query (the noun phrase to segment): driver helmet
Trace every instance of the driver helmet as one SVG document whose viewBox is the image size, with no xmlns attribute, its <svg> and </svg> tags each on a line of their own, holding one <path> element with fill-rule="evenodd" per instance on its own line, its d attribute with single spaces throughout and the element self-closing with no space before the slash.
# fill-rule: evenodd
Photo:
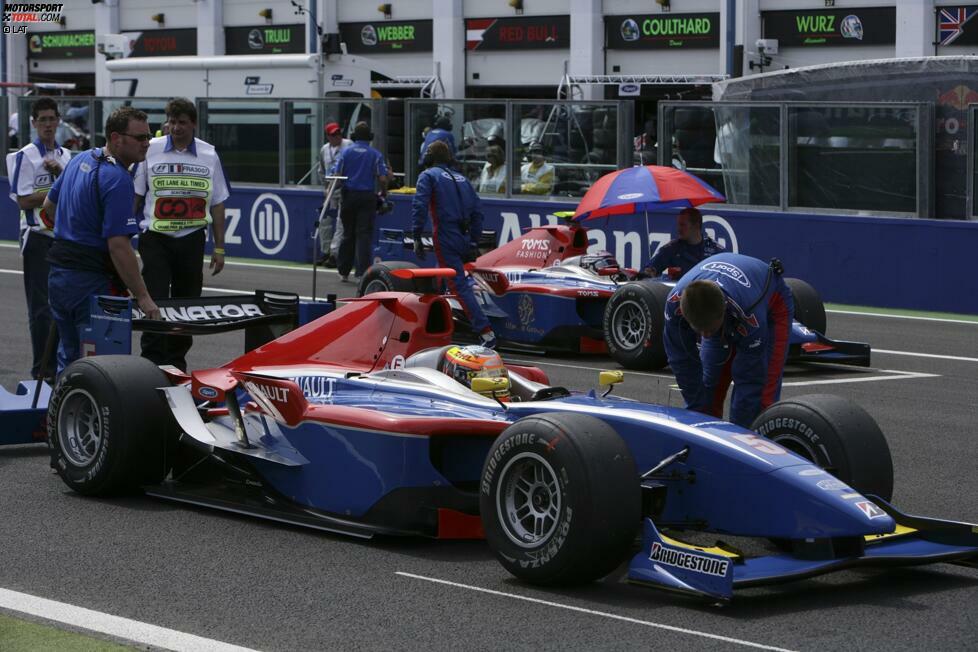
<svg viewBox="0 0 978 652">
<path fill-rule="evenodd" d="M 493 350 L 479 345 L 469 345 L 464 347 L 453 346 L 445 352 L 443 364 L 441 368 L 444 373 L 463 385 L 471 389 L 473 378 L 484 377 L 488 378 L 499 377 L 508 377 L 508 372 L 499 354 Z M 501 400 L 509 400 L 509 391 L 496 391 L 494 397 Z M 493 398 L 493 393 L 483 393 L 486 397 Z"/>
<path fill-rule="evenodd" d="M 597 274 L 602 270 L 611 267 L 616 268 L 620 267 L 619 263 L 611 253 L 607 251 L 600 251 L 593 254 L 582 255 L 580 259 L 580 266 L 585 269 Z"/>
</svg>

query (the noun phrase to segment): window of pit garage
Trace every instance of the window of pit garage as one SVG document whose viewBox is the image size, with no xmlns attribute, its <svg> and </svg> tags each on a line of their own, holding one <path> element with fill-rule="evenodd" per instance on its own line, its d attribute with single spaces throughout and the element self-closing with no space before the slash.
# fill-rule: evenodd
<svg viewBox="0 0 978 652">
<path fill-rule="evenodd" d="M 334 122 L 339 124 L 344 139 L 350 139 L 355 126 L 360 120 L 370 125 L 376 134 L 380 126 L 374 123 L 374 103 L 370 101 L 352 100 L 284 101 L 285 147 L 285 184 L 319 186 L 323 184 L 322 173 L 319 164 L 319 156 L 322 146 L 326 143 L 325 126 Z"/>
<path fill-rule="evenodd" d="M 659 102 L 658 164 L 683 169 L 708 183 L 727 197 L 728 203 L 759 206 L 781 206 L 782 147 L 780 142 L 781 124 L 781 110 L 777 104 L 744 104 L 677 102 Z"/>
<path fill-rule="evenodd" d="M 280 149 L 280 102 L 276 100 L 263 101 L 243 100 L 198 100 L 198 129 L 199 137 L 215 146 L 220 156 L 225 173 L 230 183 L 257 183 L 280 184 L 280 164 L 284 169 L 285 161 Z"/>
<path fill-rule="evenodd" d="M 918 165 L 918 112 L 910 106 L 862 105 L 787 105 L 788 145 L 787 187 L 789 208 L 838 209 L 885 213 L 917 213 L 920 172 Z"/>
<path fill-rule="evenodd" d="M 968 153 L 969 179 L 970 183 L 967 189 L 967 196 L 969 204 L 968 209 L 968 214 L 972 220 L 978 219 L 978 202 L 976 202 L 974 196 L 976 189 L 978 189 L 978 165 L 976 165 L 976 153 L 978 153 L 978 131 L 975 127 L 978 116 L 978 105 L 970 105 L 968 111 L 968 126 L 971 130 L 970 137 L 970 141 L 972 145 Z"/>
</svg>

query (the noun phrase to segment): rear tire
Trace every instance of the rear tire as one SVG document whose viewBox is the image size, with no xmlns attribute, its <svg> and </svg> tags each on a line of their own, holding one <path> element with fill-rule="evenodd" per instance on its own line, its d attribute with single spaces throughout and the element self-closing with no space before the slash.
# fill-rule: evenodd
<svg viewBox="0 0 978 652">
<path fill-rule="evenodd" d="M 171 385 L 168 378 L 156 365 L 144 358 L 133 356 L 97 356 L 75 361 L 65 369 L 53 392 L 48 409 L 48 443 L 53 466 L 66 484 L 75 491 L 84 495 L 103 496 L 134 490 L 142 485 L 160 482 L 165 475 L 165 448 L 178 431 L 167 403 L 157 388 Z"/>
<path fill-rule="evenodd" d="M 487 540 L 501 564 L 517 578 L 539 585 L 565 585 L 589 582 L 605 576 L 627 558 L 641 521 L 641 501 L 638 475 L 633 457 L 620 436 L 607 423 L 586 414 L 550 413 L 523 418 L 507 428 L 493 444 L 483 468 L 480 496 L 480 510 Z"/>
<path fill-rule="evenodd" d="M 827 319 L 823 301 L 815 288 L 803 280 L 795 278 L 785 278 L 784 281 L 791 291 L 794 299 L 794 318 L 809 329 L 825 335 L 827 326 Z"/>
<path fill-rule="evenodd" d="M 809 395 L 777 402 L 759 415 L 752 426 L 753 430 L 824 469 L 861 493 L 875 495 L 889 502 L 893 492 L 893 471 L 891 455 L 885 437 L 874 419 L 860 406 L 850 400 L 834 395 Z"/>
<path fill-rule="evenodd" d="M 361 297 L 367 294 L 392 291 L 403 292 L 415 292 L 415 285 L 413 279 L 402 279 L 395 276 L 390 272 L 403 269 L 415 269 L 419 267 L 415 263 L 400 261 L 393 261 L 372 264 L 364 274 L 358 287 L 357 296 Z"/>
<path fill-rule="evenodd" d="M 627 369 L 657 370 L 666 366 L 667 362 L 663 341 L 664 311 L 670 288 L 660 283 L 652 281 L 639 281 L 626 284 L 618 289 L 608 301 L 603 318 L 603 330 L 609 353 L 614 360 Z"/>
</svg>

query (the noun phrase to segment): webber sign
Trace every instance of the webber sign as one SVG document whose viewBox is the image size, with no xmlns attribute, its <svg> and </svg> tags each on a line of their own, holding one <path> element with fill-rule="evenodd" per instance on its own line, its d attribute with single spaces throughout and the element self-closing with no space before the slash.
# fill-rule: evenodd
<svg viewBox="0 0 978 652">
<path fill-rule="evenodd" d="M 393 52 L 430 52 L 432 48 L 432 20 L 418 20 L 416 21 L 398 21 L 343 23 L 339 26 L 342 41 L 346 44 L 348 54 L 363 54 Z"/>
<path fill-rule="evenodd" d="M 263 54 L 302 53 L 306 52 L 305 43 L 305 25 L 301 24 L 288 25 L 229 27 L 225 28 L 226 54 Z"/>
<path fill-rule="evenodd" d="M 38 59 L 95 58 L 95 33 L 91 31 L 60 31 L 56 32 L 35 33 L 28 36 L 28 46 L 29 58 Z"/>
<path fill-rule="evenodd" d="M 568 49 L 570 45 L 570 16 L 546 16 L 470 19 L 466 19 L 466 49 L 483 51 L 492 50 L 561 49 Z"/>
<path fill-rule="evenodd" d="M 896 27 L 896 16 L 895 7 L 861 8 L 833 10 L 791 11 L 778 11 L 762 12 L 762 31 L 765 38 L 778 39 L 780 47 L 789 46 L 841 46 L 864 45 L 887 45 L 895 43 Z"/>
<path fill-rule="evenodd" d="M 697 13 L 695 14 L 668 14 L 607 16 L 605 20 L 607 49 L 629 50 L 634 49 L 668 49 L 719 48 L 719 33 L 720 13 Z"/>
</svg>

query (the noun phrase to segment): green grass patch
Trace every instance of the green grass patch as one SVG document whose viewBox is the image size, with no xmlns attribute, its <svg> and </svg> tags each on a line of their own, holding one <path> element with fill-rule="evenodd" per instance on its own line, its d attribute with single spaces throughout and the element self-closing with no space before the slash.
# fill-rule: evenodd
<svg viewBox="0 0 978 652">
<path fill-rule="evenodd" d="M 908 309 L 886 308 L 878 308 L 840 304 L 826 303 L 825 308 L 829 310 L 841 310 L 860 313 L 875 313 L 891 315 L 933 318 L 940 319 L 950 319 L 962 321 L 966 321 L 978 323 L 978 316 L 972 315 L 943 312 L 921 311 Z"/>
<path fill-rule="evenodd" d="M 60 652 L 119 652 L 135 650 L 136 648 L 106 641 L 87 635 L 60 629 L 49 625 L 23 620 L 0 614 L 0 648 L 5 652 L 34 652 L 40 650 L 56 650 Z"/>
</svg>

